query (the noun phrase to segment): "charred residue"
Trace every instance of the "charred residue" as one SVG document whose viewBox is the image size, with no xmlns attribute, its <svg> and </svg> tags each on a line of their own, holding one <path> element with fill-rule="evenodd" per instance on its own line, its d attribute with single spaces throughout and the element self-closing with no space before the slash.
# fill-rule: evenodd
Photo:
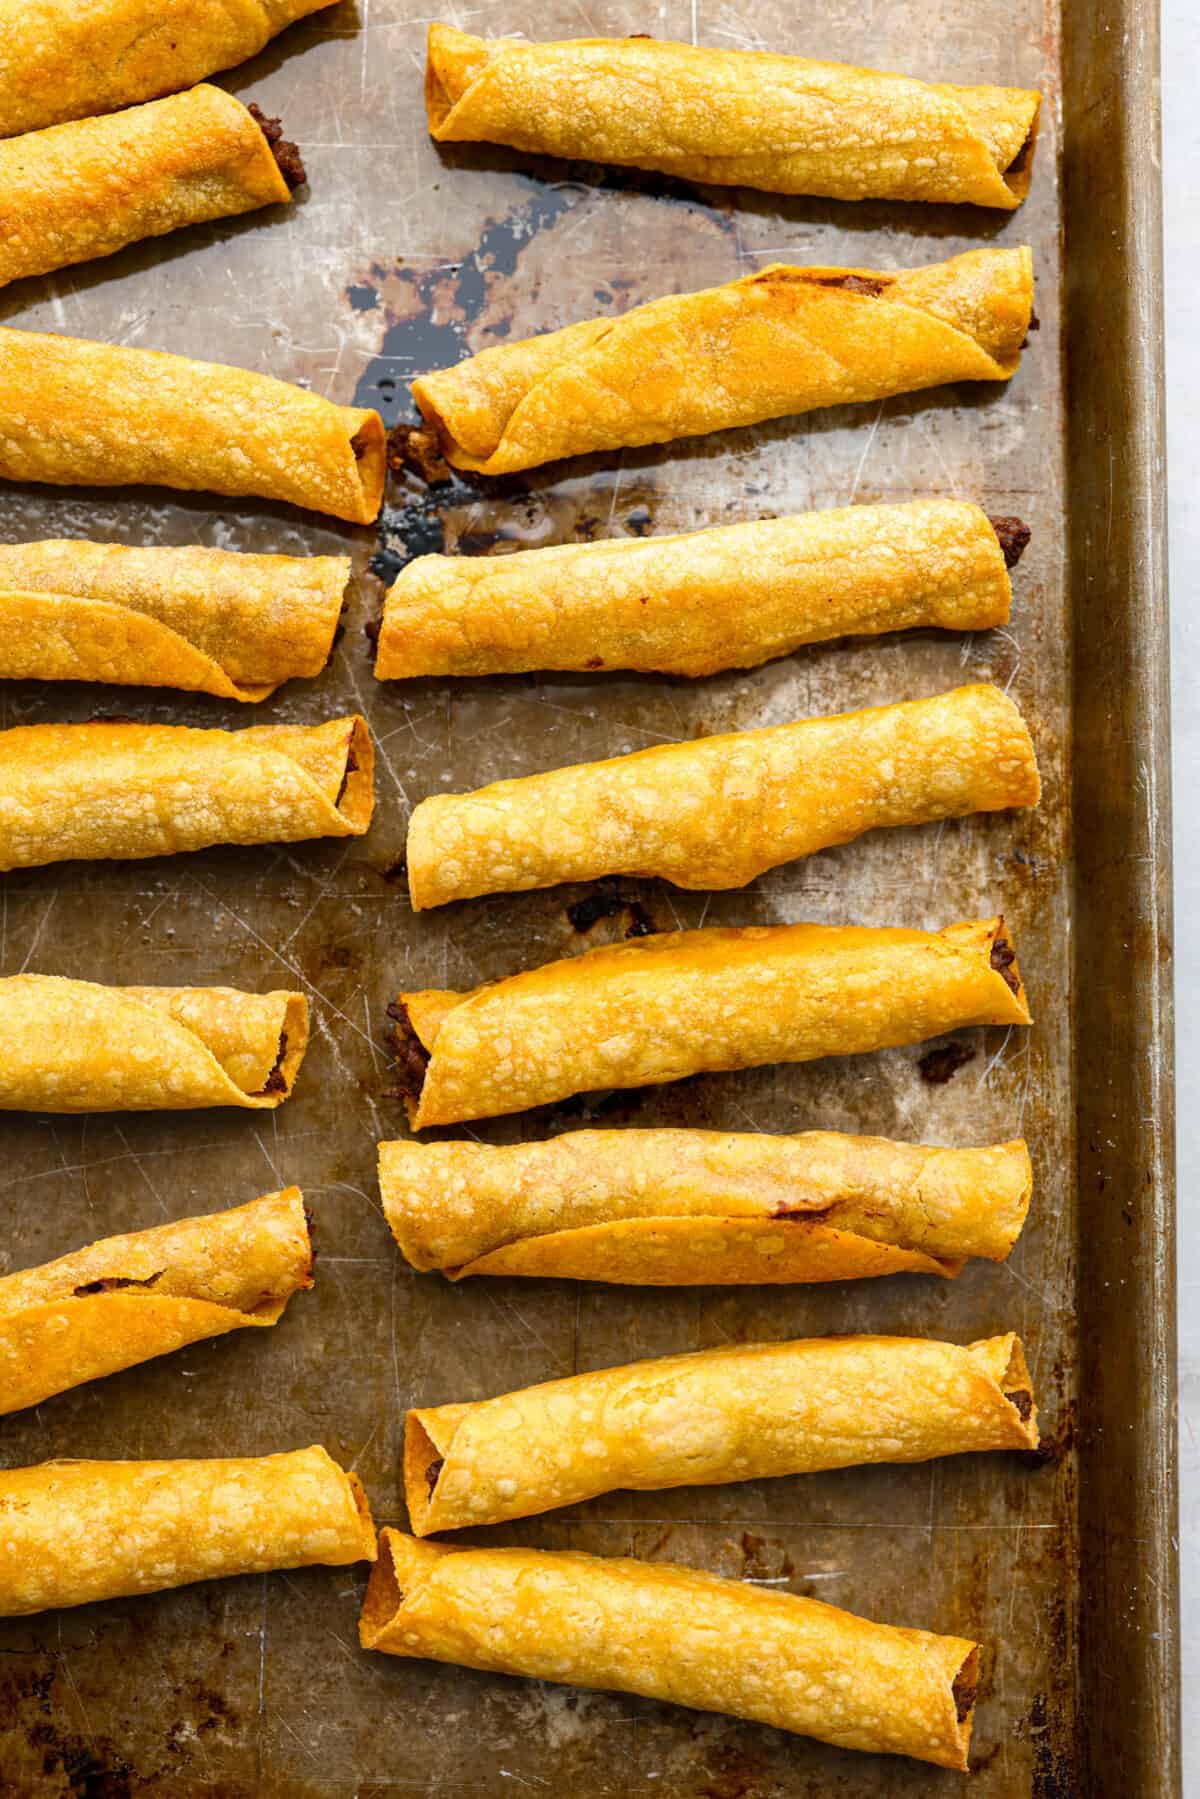
<svg viewBox="0 0 1200 1799">
<path fill-rule="evenodd" d="M 960 1069 L 975 1059 L 977 1052 L 974 1047 L 959 1040 L 952 1040 L 947 1043 L 930 1049 L 918 1059 L 918 1069 L 922 1080 L 931 1085 L 946 1085 Z"/>
</svg>

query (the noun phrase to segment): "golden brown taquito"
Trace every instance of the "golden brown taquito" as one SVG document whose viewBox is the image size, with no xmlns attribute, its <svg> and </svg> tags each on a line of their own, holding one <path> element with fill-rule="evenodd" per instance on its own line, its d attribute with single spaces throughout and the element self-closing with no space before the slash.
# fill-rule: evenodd
<svg viewBox="0 0 1200 1799">
<path fill-rule="evenodd" d="M 105 112 L 186 88 L 208 75 L 254 57 L 274 35 L 294 21 L 333 4 L 333 0 L 85 0 L 79 5 L 57 0 L 0 0 L 0 137 L 30 131 L 59 122 Z"/>
<path fill-rule="evenodd" d="M 1002 917 L 953 924 L 937 932 L 805 924 L 679 932 L 596 949 L 462 993 L 439 990 L 402 992 L 398 1004 L 399 1080 L 414 1129 L 513 1112 L 585 1091 L 657 1084 L 701 1073 L 863 1052 L 912 1043 L 964 1026 L 1030 1023 L 1024 989 Z"/>
<path fill-rule="evenodd" d="M 404 1473 L 409 1518 L 416 1534 L 498 1523 L 577 1503 L 615 1489 L 650 1490 L 792 1475 L 863 1464 L 916 1462 L 959 1453 L 1038 1447 L 1037 1415 L 1021 1342 L 1011 1333 L 963 1346 L 920 1338 L 857 1336 L 726 1346 L 583 1373 L 473 1403 L 414 1409 L 407 1414 Z"/>
<path fill-rule="evenodd" d="M 427 797 L 411 813 L 406 854 L 411 901 L 415 911 L 496 891 L 517 891 L 620 874 L 654 875 L 685 889 L 728 889 L 744 885 L 767 870 L 885 826 L 915 825 L 985 811 L 1036 806 L 1041 792 L 1030 731 L 1013 702 L 996 686 L 979 683 L 926 699 L 659 746 L 609 760 L 491 784 L 473 793 Z"/>
<path fill-rule="evenodd" d="M 140 239 L 163 235 L 181 227 L 288 201 L 291 190 L 262 128 L 242 103 L 216 87 L 206 85 L 115 114 L 57 125 L 0 142 L 0 285 L 108 254 Z"/>
<path fill-rule="evenodd" d="M 658 299 L 615 318 L 597 319 L 482 351 L 451 368 L 423 375 L 411 384 L 414 397 L 444 456 L 455 467 L 497 475 L 588 452 L 658 443 L 849 402 L 873 400 L 953 382 L 1006 380 L 1015 372 L 1032 313 L 1032 258 L 1028 248 L 973 250 L 946 262 L 897 274 L 865 269 L 773 265 L 720 287 Z"/>
<path fill-rule="evenodd" d="M 389 1141 L 379 1144 L 379 1182 L 386 1219 L 405 1258 L 418 1270 L 440 1269 L 451 1281 L 474 1275 L 557 1277 L 646 1285 L 819 1282 L 915 1271 L 953 1278 L 971 1257 L 1004 1261 L 1021 1232 L 1031 1198 L 1032 1170 L 1024 1141 L 961 1150 L 818 1131 L 789 1136 L 680 1129 L 573 1131 L 544 1141 L 498 1146 L 468 1142 Z"/>
<path fill-rule="evenodd" d="M 50 334 L 0 329 L 0 477 L 12 480 L 88 486 L 138 483 L 284 501 L 357 523 L 372 522 L 380 511 L 385 473 L 386 443 L 381 419 L 375 411 L 342 406 L 285 381 L 230 365 Z"/>
<path fill-rule="evenodd" d="M 302 1193 L 294 1186 L 230 1210 L 102 1240 L 48 1264 L 0 1278 L 0 1414 L 31 1406 L 67 1389 L 135 1365 L 197 1341 L 243 1328 L 272 1326 L 281 1317 L 291 1295 L 312 1285 L 312 1250 Z"/>
<path fill-rule="evenodd" d="M 492 556 L 422 555 L 405 566 L 386 596 L 374 670 L 380 680 L 433 675 L 469 676 L 547 669 L 633 669 L 694 677 L 760 663 L 810 642 L 923 627 L 986 630 L 1008 622 L 1011 602 L 1010 574 L 1029 537 L 1019 519 L 992 520 L 975 504 L 940 498 L 885 505 L 861 505 L 661 537 L 606 539 Z"/>
<path fill-rule="evenodd" d="M 660 170 L 691 181 L 851 200 L 870 198 L 975 204 L 1013 210 L 1029 190 L 1040 103 L 1038 92 L 1004 87 L 931 84 L 892 73 L 771 53 L 709 48 L 642 37 L 594 38 L 538 43 L 483 39 L 437 23 L 430 25 L 425 89 L 429 128 L 436 141 L 495 141 L 529 153 Z"/>
<path fill-rule="evenodd" d="M 227 988 L 112 987 L 54 976 L 23 974 L 0 979 L 0 1109 L 58 1113 L 204 1108 L 229 1105 L 245 1109 L 274 1109 L 289 1096 L 307 1048 L 309 1010 L 304 994 L 282 990 L 258 994 Z"/>
<path fill-rule="evenodd" d="M 0 1473 L 0 1616 L 13 1616 L 177 1587 L 201 1580 L 319 1564 L 338 1566 L 375 1558 L 374 1530 L 367 1500 L 356 1475 L 343 1471 L 319 1445 L 306 1449 L 252 1458 L 160 1461 L 54 1461 Z"/>
<path fill-rule="evenodd" d="M 286 680 L 318 675 L 328 661 L 350 572 L 349 557 L 245 554 L 198 546 L 136 548 L 76 539 L 0 545 L 0 678 L 94 681 L 119 684 L 171 686 L 246 702 L 261 700 Z"/>
<path fill-rule="evenodd" d="M 360 1640 L 365 1648 L 584 1687 L 623 1691 L 750 1719 L 847 1748 L 902 1755 L 965 1771 L 978 1678 L 978 1646 L 969 1640 L 879 1624 L 803 1596 L 768 1590 L 679 1565 L 524 1549 L 466 1548 L 417 1540 L 391 1528 L 382 1532 L 360 1619 Z"/>
<path fill-rule="evenodd" d="M 198 849 L 216 844 L 255 844 L 362 835 L 368 830 L 373 808 L 373 749 L 364 719 L 353 715 L 317 726 L 264 726 L 232 731 L 118 722 L 18 727 L 0 734 L 0 871 L 78 858 L 138 858 Z"/>
</svg>

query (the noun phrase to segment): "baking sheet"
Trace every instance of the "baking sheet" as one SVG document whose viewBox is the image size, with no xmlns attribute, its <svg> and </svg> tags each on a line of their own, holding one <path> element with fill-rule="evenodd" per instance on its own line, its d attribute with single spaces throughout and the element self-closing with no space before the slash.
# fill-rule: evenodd
<svg viewBox="0 0 1200 1799">
<path fill-rule="evenodd" d="M 316 1213 L 318 1280 L 274 1330 L 206 1343 L 0 1422 L 5 1466 L 52 1457 L 253 1454 L 319 1441 L 364 1478 L 379 1521 L 403 1522 L 399 1460 L 404 1410 L 629 1359 L 732 1341 L 867 1329 L 971 1339 L 1012 1327 L 1024 1335 L 1048 1441 L 1042 1460 L 985 1456 L 662 1494 L 619 1494 L 487 1534 L 490 1539 L 689 1561 L 903 1623 L 981 1637 L 988 1646 L 973 1748 L 975 1796 L 1176 1791 L 1167 817 L 1159 419 L 1155 18 L 1134 0 L 1015 0 L 827 0 L 817 14 L 773 0 L 492 6 L 438 15 L 468 28 L 559 36 L 639 30 L 721 46 L 785 48 L 955 80 L 1039 85 L 1047 96 L 1032 198 L 1016 215 L 740 194 L 427 142 L 419 90 L 427 15 L 402 0 L 357 0 L 300 24 L 223 83 L 283 119 L 306 153 L 312 191 L 298 208 L 192 230 L 0 295 L 6 321 L 241 363 L 406 417 L 408 378 L 491 342 L 727 279 L 776 259 L 907 267 L 981 243 L 1033 243 L 1041 328 L 1008 389 L 953 388 L 445 490 L 394 480 L 379 535 L 270 505 L 140 491 L 5 490 L 0 533 L 353 555 L 357 580 L 333 667 L 253 710 L 263 723 L 366 711 L 380 751 L 379 811 L 367 840 L 19 872 L 0 886 L 0 966 L 116 981 L 302 986 L 314 1005 L 314 1038 L 294 1098 L 278 1113 L 0 1120 L 0 1269 L 41 1261 L 94 1237 L 219 1207 L 296 1180 Z M 384 1006 L 400 985 L 466 985 L 622 935 L 637 906 L 660 928 L 812 919 L 929 927 L 1002 909 L 1011 922 L 1038 1023 L 1032 1033 L 959 1032 L 970 1059 L 943 1085 L 922 1078 L 922 1050 L 706 1078 L 638 1094 L 593 1097 L 476 1130 L 491 1142 L 599 1123 L 788 1130 L 821 1126 L 964 1144 L 1027 1134 L 1038 1183 L 1029 1224 L 1009 1264 L 972 1266 L 952 1285 L 911 1278 L 805 1289 L 645 1290 L 412 1275 L 394 1250 L 376 1205 L 374 1143 L 406 1129 L 388 1088 Z M 951 1793 L 963 1777 L 656 1704 L 363 1655 L 355 1643 L 363 1571 L 319 1569 L 194 1587 L 0 1626 L 0 1790 L 22 1794 L 553 1795 L 748 1799 Z M 431 547 L 479 553 L 933 492 L 960 494 L 1032 524 L 1009 629 L 965 638 L 920 634 L 811 648 L 765 668 L 696 682 L 608 676 L 375 684 L 363 628 L 403 559 Z M 412 917 L 397 871 L 409 808 L 424 795 L 679 738 L 936 692 L 983 677 L 1007 686 L 1031 722 L 1046 784 L 1040 811 L 880 833 L 715 897 L 637 881 L 610 884 L 611 911 L 583 935 L 568 913 L 585 888 L 498 897 Z M 113 712 L 170 722 L 247 724 L 251 710 L 167 691 L 7 685 L 0 698 L 4 725 Z"/>
</svg>

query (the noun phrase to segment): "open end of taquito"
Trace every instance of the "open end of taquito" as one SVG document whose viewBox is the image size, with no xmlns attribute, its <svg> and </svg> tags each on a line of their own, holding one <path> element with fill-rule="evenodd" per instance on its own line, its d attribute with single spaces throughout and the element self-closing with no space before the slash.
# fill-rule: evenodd
<svg viewBox="0 0 1200 1799">
<path fill-rule="evenodd" d="M 445 1553 L 454 1553 L 449 1547 L 416 1541 L 402 1533 L 386 1528 L 381 1530 L 359 1621 L 360 1644 L 365 1648 L 375 1648 L 385 1634 L 395 1623 L 401 1607 Z"/>
<path fill-rule="evenodd" d="M 365 719 L 356 714 L 316 727 L 255 727 L 252 741 L 290 756 L 319 788 L 348 835 L 363 835 L 369 827 L 374 807 L 374 748 Z"/>
<path fill-rule="evenodd" d="M 387 438 L 382 419 L 378 413 L 370 411 L 362 415 L 362 422 L 350 440 L 350 448 L 354 458 L 361 495 L 361 508 L 357 522 L 370 523 L 376 519 L 382 504 L 387 468 Z"/>
<path fill-rule="evenodd" d="M 290 1094 L 306 1052 L 309 1030 L 309 1014 L 306 996 L 295 993 L 284 993 L 279 996 L 284 1002 L 284 1011 L 274 1058 L 260 1085 L 247 1090 L 247 1099 L 271 1107 L 281 1104 Z"/>
</svg>

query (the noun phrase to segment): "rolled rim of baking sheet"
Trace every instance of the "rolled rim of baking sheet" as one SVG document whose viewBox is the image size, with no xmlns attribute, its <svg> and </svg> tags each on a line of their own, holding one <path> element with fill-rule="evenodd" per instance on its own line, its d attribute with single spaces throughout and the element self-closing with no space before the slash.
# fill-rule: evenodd
<svg viewBox="0 0 1200 1799">
<path fill-rule="evenodd" d="M 799 1595 L 774 1591 L 676 1564 L 592 1556 L 574 1552 L 434 1544 L 385 1528 L 360 1615 L 359 1635 L 364 1648 L 590 1688 L 631 1692 L 699 1709 L 740 1716 L 856 1750 L 904 1754 L 965 1772 L 979 1675 L 978 1643 L 882 1624 Z"/>
<path fill-rule="evenodd" d="M 244 1328 L 274 1326 L 293 1295 L 312 1286 L 313 1248 L 301 1189 L 293 1186 L 232 1209 L 103 1239 L 42 1265 L 0 1277 L 0 1415 L 35 1405 L 54 1395 L 200 1341 Z"/>
<path fill-rule="evenodd" d="M 655 169 L 696 181 L 853 200 L 867 198 L 970 203 L 1013 210 L 1029 193 L 1040 113 L 1040 94 L 1030 89 L 928 83 L 897 74 L 757 50 L 717 49 L 640 36 L 539 42 L 482 39 L 441 23 L 429 24 L 425 92 L 429 132 L 438 141 L 495 141 L 529 153 Z"/>
<path fill-rule="evenodd" d="M 1004 1261 L 1023 1229 L 1032 1194 L 1032 1165 L 1023 1139 L 977 1148 L 951 1148 L 818 1131 L 794 1135 L 635 1128 L 578 1131 L 512 1145 L 402 1140 L 379 1143 L 379 1182 L 385 1217 L 402 1254 L 419 1271 L 439 1270 L 450 1280 L 489 1275 L 571 1278 L 641 1285 L 787 1283 L 869 1278 L 896 1272 L 920 1272 L 954 1279 L 971 1256 Z"/>
<path fill-rule="evenodd" d="M 1038 1449 L 1037 1409 L 1021 1342 L 1012 1332 L 963 1346 L 925 1338 L 867 1335 L 730 1345 L 584 1372 L 473 1402 L 414 1408 L 405 1419 L 404 1482 L 410 1522 L 415 1535 L 501 1523 L 573 1505 L 615 1490 L 649 1491 L 790 1476 L 866 1464 L 919 1462 L 966 1452 Z"/>
</svg>

